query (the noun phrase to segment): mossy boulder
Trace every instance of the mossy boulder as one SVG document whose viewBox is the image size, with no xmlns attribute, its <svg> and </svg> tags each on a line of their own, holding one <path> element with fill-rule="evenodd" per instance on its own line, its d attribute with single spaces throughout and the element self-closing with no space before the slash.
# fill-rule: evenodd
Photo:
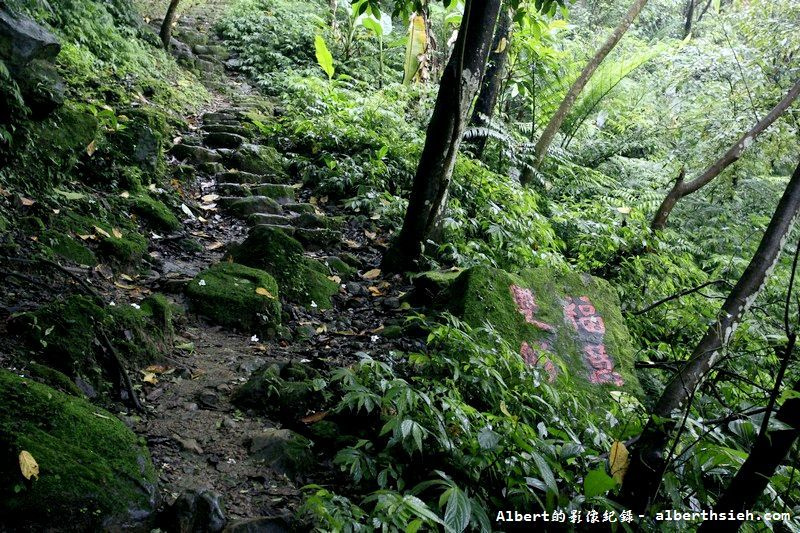
<svg viewBox="0 0 800 533">
<path fill-rule="evenodd" d="M 130 210 L 139 216 L 155 229 L 166 231 L 175 231 L 181 227 L 181 222 L 163 202 L 154 198 L 145 192 L 129 196 Z"/>
<path fill-rule="evenodd" d="M 259 434 L 252 436 L 250 444 L 250 460 L 257 464 L 266 466 L 278 473 L 294 477 L 308 470 L 316 463 L 312 450 L 313 443 L 306 438 L 288 429 L 268 428 Z"/>
<path fill-rule="evenodd" d="M 282 213 L 282 209 L 276 200 L 265 196 L 248 196 L 244 197 L 223 197 L 218 200 L 217 204 L 233 216 L 245 219 L 249 216 L 257 213 L 274 214 Z"/>
<path fill-rule="evenodd" d="M 451 271 L 429 273 L 416 279 L 416 297 L 435 307 L 448 310 L 476 328 L 490 324 L 502 337 L 519 350 L 520 355 L 527 363 L 544 368 L 544 378 L 578 392 L 583 392 L 594 397 L 611 399 L 606 390 L 621 390 L 640 396 L 641 388 L 634 370 L 634 353 L 630 336 L 621 313 L 617 294 L 608 282 L 590 275 L 541 267 L 514 274 L 502 270 L 484 267 L 475 267 L 461 272 Z"/>
<path fill-rule="evenodd" d="M 332 308 L 331 297 L 338 292 L 338 285 L 327 278 L 327 267 L 319 262 L 304 256 L 302 244 L 279 229 L 267 226 L 257 226 L 252 228 L 246 240 L 232 250 L 231 255 L 235 262 L 265 270 L 276 278 L 283 294 L 287 300 L 307 306 L 325 308 Z"/>
<path fill-rule="evenodd" d="M 76 294 L 66 299 L 52 302 L 35 311 L 21 315 L 16 320 L 33 351 L 33 359 L 66 375 L 75 381 L 78 377 L 99 391 L 109 390 L 117 379 L 116 369 L 108 366 L 108 357 L 103 351 L 102 336 L 108 338 L 128 366 L 141 366 L 159 359 L 171 337 L 171 309 L 165 305 L 163 297 L 151 297 L 134 306 L 111 306 L 102 308 L 89 298 Z"/>
<path fill-rule="evenodd" d="M 320 373 L 306 364 L 290 362 L 285 364 L 273 363 L 261 368 L 253 374 L 249 380 L 234 393 L 233 400 L 236 405 L 248 408 L 253 408 L 275 417 L 285 423 L 295 423 L 306 414 L 307 410 L 318 410 L 326 401 L 325 381 Z"/>
<path fill-rule="evenodd" d="M 79 242 L 71 236 L 65 233 L 57 231 L 45 231 L 39 238 L 39 242 L 51 252 L 59 257 L 80 265 L 95 265 L 97 261 L 95 254 L 87 247 Z"/>
<path fill-rule="evenodd" d="M 69 529 L 79 531 L 115 530 L 142 524 L 153 512 L 156 502 L 156 476 L 147 450 L 136 435 L 112 414 L 88 402 L 0 369 L 0 499 L 0 530 L 5 526 L 20 531 Z M 38 478 L 26 479 L 21 475 L 18 457 L 22 450 L 30 453 L 39 466 Z"/>
<path fill-rule="evenodd" d="M 255 174 L 269 174 L 282 181 L 286 181 L 288 177 L 285 171 L 285 162 L 283 158 L 275 148 L 270 146 L 251 144 L 246 143 L 235 151 L 225 157 L 223 162 L 227 168 Z"/>
<path fill-rule="evenodd" d="M 278 286 L 274 278 L 267 272 L 240 264 L 227 262 L 217 264 L 197 275 L 188 285 L 186 290 L 191 302 L 192 309 L 218 324 L 273 337 L 277 332 L 280 325 L 281 315 Z"/>
</svg>

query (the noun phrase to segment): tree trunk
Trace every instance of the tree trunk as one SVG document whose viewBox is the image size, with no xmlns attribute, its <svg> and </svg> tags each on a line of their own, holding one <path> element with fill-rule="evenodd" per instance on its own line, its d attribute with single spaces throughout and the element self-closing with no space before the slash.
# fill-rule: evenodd
<svg viewBox="0 0 800 533">
<path fill-rule="evenodd" d="M 624 34 L 646 4 L 648 0 L 636 0 L 623 19 L 585 67 L 577 79 L 569 89 L 556 112 L 552 117 L 535 146 L 533 169 L 537 169 L 541 164 L 556 134 L 569 113 L 577 98 L 596 70 L 605 58 L 621 39 Z M 533 178 L 533 170 L 527 168 L 521 179 L 523 184 L 529 183 Z"/>
<path fill-rule="evenodd" d="M 800 80 L 799 78 L 783 99 L 763 118 L 749 131 L 734 144 L 722 157 L 709 167 L 698 177 L 688 182 L 681 180 L 677 181 L 662 202 L 651 223 L 651 227 L 654 231 L 663 229 L 672 210 L 679 200 L 686 196 L 695 192 L 713 180 L 724 170 L 739 159 L 746 148 L 752 144 L 759 135 L 784 113 L 800 93 Z"/>
<path fill-rule="evenodd" d="M 481 86 L 480 92 L 476 100 L 470 124 L 473 127 L 485 127 L 489 125 L 499 96 L 504 73 L 507 66 L 509 45 L 512 22 L 512 11 L 508 8 L 502 8 L 500 14 L 492 45 L 492 51 L 489 58 L 489 62 Z M 481 158 L 487 140 L 487 136 L 480 136 L 473 141 L 476 157 Z"/>
<path fill-rule="evenodd" d="M 793 397 L 786 400 L 776 414 L 776 419 L 788 428 L 761 432 L 749 455 L 725 492 L 715 505 L 713 511 L 719 513 L 731 511 L 738 513 L 752 509 L 765 490 L 771 478 L 775 473 L 779 465 L 784 462 L 800 434 L 800 398 Z M 724 521 L 705 521 L 699 529 L 700 532 L 723 531 L 737 532 L 743 522 L 738 520 Z M 790 356 L 795 346 L 796 336 L 792 334 L 786 347 L 786 356 Z M 794 384 L 793 391 L 800 394 L 800 380 Z"/>
<path fill-rule="evenodd" d="M 695 0 L 688 0 L 686 8 L 686 17 L 684 26 L 683 37 L 684 39 L 690 35 L 692 31 L 692 27 L 694 15 L 695 5 Z"/>
<path fill-rule="evenodd" d="M 427 131 L 425 143 L 414 179 L 408 207 L 400 234 L 384 257 L 383 266 L 384 270 L 399 271 L 414 268 L 423 251 L 424 243 L 433 237 L 441 214 L 446 204 L 448 189 L 466 123 L 466 117 L 483 75 L 501 2 L 500 0 L 467 1 L 458 36 L 453 51 L 443 74 L 433 113 Z"/>
<path fill-rule="evenodd" d="M 721 349 L 729 340 L 738 326 L 744 313 L 748 310 L 762 289 L 777 262 L 786 239 L 796 221 L 800 204 L 800 165 L 798 165 L 781 199 L 753 258 L 724 303 L 715 323 L 711 325 L 689 359 L 667 385 L 656 405 L 642 433 L 631 449 L 631 462 L 620 496 L 622 504 L 636 512 L 643 512 L 656 494 L 666 466 L 664 452 L 675 424 L 675 412 L 686 406 L 705 377 L 717 362 Z"/>
<path fill-rule="evenodd" d="M 171 0 L 160 30 L 160 36 L 164 49 L 168 51 L 170 50 L 170 45 L 172 30 L 177 14 L 177 10 L 180 0 Z"/>
</svg>

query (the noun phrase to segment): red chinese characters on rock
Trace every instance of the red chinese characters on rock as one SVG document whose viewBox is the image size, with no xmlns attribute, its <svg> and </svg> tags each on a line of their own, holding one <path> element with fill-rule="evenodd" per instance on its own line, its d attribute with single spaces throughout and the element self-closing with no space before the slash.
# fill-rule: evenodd
<svg viewBox="0 0 800 533">
<path fill-rule="evenodd" d="M 523 341 L 520 349 L 520 353 L 526 363 L 532 366 L 535 366 L 539 364 L 539 357 L 537 351 L 526 342 Z M 558 375 L 558 370 L 551 360 L 544 361 L 544 368 L 548 375 L 548 383 L 554 383 Z M 546 350 L 550 347 L 545 341 L 540 344 L 542 349 Z"/>
<path fill-rule="evenodd" d="M 596 311 L 589 298 L 585 296 L 577 298 L 572 297 L 568 298 L 564 305 L 565 320 L 573 326 L 578 334 L 579 340 L 582 344 L 583 357 L 589 371 L 589 382 L 596 384 L 612 384 L 618 386 L 624 385 L 624 381 L 621 375 L 614 370 L 614 364 L 611 358 L 607 353 L 604 343 L 604 338 L 606 329 L 603 319 Z"/>
<path fill-rule="evenodd" d="M 535 319 L 534 315 L 538 312 L 539 308 L 535 302 L 535 298 L 531 290 L 512 284 L 510 288 L 511 293 L 518 310 L 525 318 L 526 322 L 539 329 L 552 333 L 549 337 L 535 343 L 536 348 L 532 347 L 528 342 L 523 341 L 520 348 L 520 354 L 525 362 L 532 366 L 539 365 L 539 350 L 550 351 L 553 340 L 552 338 L 555 331 L 553 326 Z M 558 370 L 552 361 L 546 360 L 543 366 L 548 375 L 548 382 L 553 383 L 558 375 Z"/>
</svg>

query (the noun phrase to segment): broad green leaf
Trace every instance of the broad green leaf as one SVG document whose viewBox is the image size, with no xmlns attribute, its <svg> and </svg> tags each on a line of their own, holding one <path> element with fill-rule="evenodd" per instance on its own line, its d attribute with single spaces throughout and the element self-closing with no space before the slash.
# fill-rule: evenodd
<svg viewBox="0 0 800 533">
<path fill-rule="evenodd" d="M 333 58 L 322 36 L 317 34 L 315 38 L 315 48 L 316 58 L 320 66 L 331 80 L 335 72 L 335 69 L 333 65 Z"/>
<path fill-rule="evenodd" d="M 588 473 L 584 480 L 584 495 L 588 498 L 590 498 L 604 494 L 618 485 L 615 479 L 608 475 L 602 467 Z"/>
<path fill-rule="evenodd" d="M 532 452 L 531 455 L 538 469 L 543 480 L 549 491 L 553 492 L 554 494 L 558 494 L 558 487 L 552 470 L 543 457 L 537 453 Z"/>
<path fill-rule="evenodd" d="M 419 79 L 423 64 L 420 59 L 425 53 L 427 49 L 427 35 L 424 16 L 417 14 L 413 14 L 410 20 L 404 65 L 404 78 L 403 83 L 408 84 L 415 80 Z"/>
<path fill-rule="evenodd" d="M 448 532 L 460 533 L 466 529 L 469 524 L 471 513 L 471 504 L 467 495 L 456 487 L 452 487 L 445 510 L 444 519 L 445 526 Z"/>
</svg>

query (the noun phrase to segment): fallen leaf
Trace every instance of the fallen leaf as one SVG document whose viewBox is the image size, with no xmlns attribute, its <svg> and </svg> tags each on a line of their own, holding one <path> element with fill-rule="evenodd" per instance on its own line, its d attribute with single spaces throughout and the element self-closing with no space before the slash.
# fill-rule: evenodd
<svg viewBox="0 0 800 533">
<path fill-rule="evenodd" d="M 309 199 L 309 204 L 313 205 L 317 205 L 318 203 L 318 201 L 316 197 L 315 196 L 311 196 Z"/>
<path fill-rule="evenodd" d="M 0 196 L 6 197 L 11 196 L 11 193 L 7 190 L 2 187 L 0 187 Z"/>
<path fill-rule="evenodd" d="M 130 197 L 130 193 L 127 191 L 122 191 L 124 192 L 120 193 L 120 197 L 124 198 L 126 199 Z"/>
<path fill-rule="evenodd" d="M 224 246 L 224 243 L 217 241 L 216 241 L 206 246 L 206 249 L 210 251 L 218 249 Z"/>
<path fill-rule="evenodd" d="M 334 276 L 328 276 L 328 279 L 338 284 L 342 282 L 341 278 L 337 275 L 332 275 Z"/>
<path fill-rule="evenodd" d="M 145 382 L 152 384 L 156 384 L 158 383 L 158 379 L 156 378 L 156 374 L 151 372 L 143 372 L 144 376 L 142 377 L 142 381 Z"/>
<path fill-rule="evenodd" d="M 112 233 L 116 239 L 121 239 L 123 235 L 121 231 L 118 229 L 117 228 L 113 228 L 112 231 Z"/>
<path fill-rule="evenodd" d="M 97 238 L 93 235 L 83 235 L 79 234 L 78 236 L 80 239 L 85 241 L 86 240 L 93 239 Z"/>
<path fill-rule="evenodd" d="M 320 326 L 315 330 L 317 334 L 327 333 L 327 325 L 323 324 Z"/>
<path fill-rule="evenodd" d="M 124 273 L 120 275 L 120 277 L 121 279 L 127 281 L 133 281 L 133 279 L 132 277 Z"/>
<path fill-rule="evenodd" d="M 19 199 L 20 204 L 24 207 L 28 207 L 33 205 L 34 203 L 35 205 L 35 201 L 29 198 L 20 196 Z"/>
<path fill-rule="evenodd" d="M 377 234 L 375 232 L 371 232 L 367 230 L 364 230 L 364 232 L 365 236 L 372 240 L 374 240 L 377 238 Z"/>
<path fill-rule="evenodd" d="M 95 232 L 107 238 L 111 238 L 111 236 L 108 232 L 101 228 L 97 226 L 94 226 L 94 228 Z"/>
<path fill-rule="evenodd" d="M 28 451 L 22 450 L 19 455 L 19 463 L 21 472 L 24 477 L 29 480 L 33 477 L 38 480 L 39 472 L 39 465 L 33 457 Z"/>
<path fill-rule="evenodd" d="M 189 217 L 193 219 L 195 218 L 195 216 L 191 210 L 190 211 L 189 207 L 184 204 L 181 204 L 181 210 Z"/>
<path fill-rule="evenodd" d="M 302 423 L 309 424 L 313 424 L 322 420 L 327 417 L 329 411 L 319 411 L 321 412 L 316 412 L 304 417 L 300 419 Z"/>
<path fill-rule="evenodd" d="M 260 295 L 265 296 L 271 299 L 275 299 L 276 298 L 270 291 L 265 288 L 261 287 L 257 287 L 259 288 L 256 288 L 255 292 Z"/>
<path fill-rule="evenodd" d="M 381 215 L 377 213 L 371 215 L 370 219 L 373 220 L 379 220 L 381 217 Z"/>
<path fill-rule="evenodd" d="M 138 287 L 131 285 L 124 284 L 119 282 L 115 282 L 114 285 L 119 288 L 127 290 L 136 290 Z"/>
<path fill-rule="evenodd" d="M 213 203 L 209 204 L 202 204 L 199 206 L 201 210 L 208 211 L 216 211 L 217 209 L 217 205 Z"/>
<path fill-rule="evenodd" d="M 352 240 L 348 239 L 344 239 L 343 241 L 349 248 L 353 249 L 357 249 L 361 247 L 362 246 L 358 243 Z"/>
<path fill-rule="evenodd" d="M 96 151 L 96 143 L 93 139 L 93 142 L 92 140 L 88 146 L 87 145 L 86 151 L 89 156 L 92 156 Z"/>
<path fill-rule="evenodd" d="M 213 202 L 219 199 L 219 195 L 215 194 L 208 194 L 201 197 L 201 201 L 208 203 Z"/>
<path fill-rule="evenodd" d="M 380 296 L 385 294 L 384 292 L 379 289 L 380 288 L 373 286 L 369 286 L 371 287 L 368 287 L 369 292 L 374 296 Z"/>
<path fill-rule="evenodd" d="M 620 441 L 615 441 L 611 447 L 609 456 L 610 470 L 612 477 L 621 485 L 629 465 L 629 453 L 624 443 Z"/>
<path fill-rule="evenodd" d="M 628 214 L 631 212 L 631 208 L 629 207 L 617 207 L 617 211 L 622 214 Z"/>
<path fill-rule="evenodd" d="M 381 270 L 379 269 L 373 269 L 368 271 L 362 275 L 362 278 L 369 280 L 375 279 L 381 275 Z"/>
</svg>

